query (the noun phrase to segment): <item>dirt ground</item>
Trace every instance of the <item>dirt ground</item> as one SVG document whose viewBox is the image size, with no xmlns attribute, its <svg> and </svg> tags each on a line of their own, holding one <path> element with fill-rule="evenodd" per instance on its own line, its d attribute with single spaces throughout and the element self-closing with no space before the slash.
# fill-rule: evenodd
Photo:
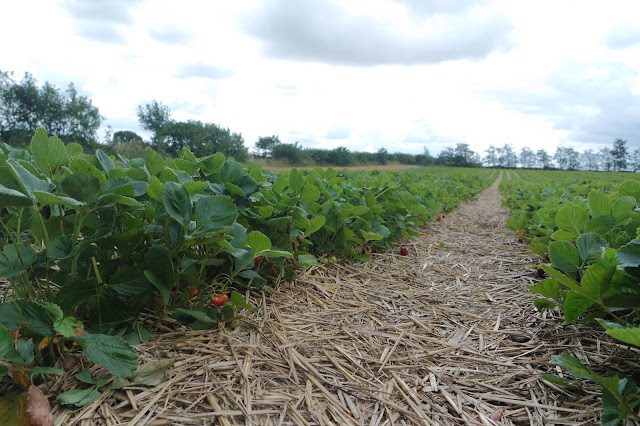
<svg viewBox="0 0 640 426">
<path fill-rule="evenodd" d="M 548 363 L 552 354 L 571 353 L 587 361 L 629 355 L 628 350 L 612 343 L 593 330 L 565 324 L 560 312 L 536 312 L 526 285 L 534 282 L 533 267 L 541 260 L 516 241 L 518 237 L 504 226 L 509 213 L 501 206 L 497 182 L 474 202 L 459 207 L 441 222 L 433 222 L 424 228 L 425 237 L 404 243 L 410 255 L 399 256 L 399 246 L 391 253 L 375 253 L 368 264 L 315 266 L 291 282 L 279 281 L 268 300 L 255 294 L 249 301 L 260 308 L 257 312 L 246 314 L 238 328 L 206 331 L 170 331 L 154 336 L 150 342 L 138 347 L 141 361 L 168 358 L 176 361 L 164 382 L 154 388 L 132 387 L 110 392 L 82 409 L 54 408 L 57 425 L 236 425 L 429 425 L 596 424 L 599 413 L 599 396 L 560 388 L 541 379 L 539 372 L 559 373 Z M 68 375 L 50 388 L 51 393 L 77 386 Z M 599 344 L 586 347 L 587 336 Z"/>
</svg>

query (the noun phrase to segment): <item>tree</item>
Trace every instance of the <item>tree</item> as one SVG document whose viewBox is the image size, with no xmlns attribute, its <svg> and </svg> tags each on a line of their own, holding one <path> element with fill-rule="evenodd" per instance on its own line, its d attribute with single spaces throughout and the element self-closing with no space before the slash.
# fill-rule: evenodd
<svg viewBox="0 0 640 426">
<path fill-rule="evenodd" d="M 628 154 L 626 145 L 627 141 L 621 139 L 617 139 L 614 142 L 614 146 L 610 153 L 613 158 L 613 167 L 614 171 L 619 171 L 627 169 L 627 156 Z"/>
<path fill-rule="evenodd" d="M 132 143 L 136 142 L 143 143 L 143 138 L 135 132 L 129 131 L 118 131 L 113 134 L 113 143 Z"/>
<path fill-rule="evenodd" d="M 635 149 L 630 159 L 630 166 L 635 174 L 639 169 L 640 171 L 640 149 Z"/>
<path fill-rule="evenodd" d="M 598 155 L 593 152 L 592 149 L 585 149 L 581 155 L 580 153 L 580 160 L 583 167 L 590 171 L 598 171 Z"/>
<path fill-rule="evenodd" d="M 536 158 L 536 154 L 531 149 L 527 147 L 522 147 L 519 159 L 520 163 L 523 168 L 532 168 L 535 166 Z"/>
<path fill-rule="evenodd" d="M 259 154 L 264 157 L 270 157 L 272 152 L 273 148 L 281 144 L 279 137 L 275 135 L 265 137 L 260 137 L 256 143 L 255 141 L 255 146 Z"/>
<path fill-rule="evenodd" d="M 541 149 L 536 152 L 537 165 L 538 164 L 540 168 L 546 169 L 551 167 L 551 156 L 543 149 Z"/>
<path fill-rule="evenodd" d="M 171 121 L 169 108 L 154 100 L 149 104 L 147 104 L 143 107 L 138 105 L 137 113 L 140 125 L 143 129 L 154 133 L 152 140 L 154 144 L 161 143 L 163 127 Z"/>
<path fill-rule="evenodd" d="M 328 159 L 330 164 L 333 164 L 339 166 L 348 166 L 351 162 L 351 154 L 349 150 L 345 147 L 339 147 L 334 149 L 329 152 L 329 157 Z"/>
<path fill-rule="evenodd" d="M 608 172 L 612 170 L 614 162 L 614 159 L 612 155 L 610 150 L 606 148 L 602 148 L 598 153 L 599 157 L 600 168 L 604 171 Z"/>
<path fill-rule="evenodd" d="M 271 157 L 278 160 L 285 160 L 291 165 L 297 165 L 302 163 L 303 159 L 303 152 L 298 142 L 293 143 L 295 144 L 277 144 L 272 148 Z"/>
<path fill-rule="evenodd" d="M 567 169 L 570 170 L 577 170 L 579 169 L 581 165 L 580 160 L 580 155 L 578 151 L 577 151 L 572 147 L 569 147 L 565 148 L 565 153 L 567 160 Z"/>
<path fill-rule="evenodd" d="M 386 165 L 388 163 L 389 155 L 388 150 L 385 148 L 381 148 L 377 151 L 376 156 L 377 162 L 382 165 Z"/>
<path fill-rule="evenodd" d="M 498 158 L 497 149 L 494 145 L 490 145 L 488 149 L 485 150 L 486 155 L 485 160 L 484 160 L 487 165 L 491 167 L 495 167 L 498 163 Z"/>
<path fill-rule="evenodd" d="M 517 164 L 517 156 L 511 144 L 505 144 L 503 147 L 498 149 L 498 162 L 501 167 L 511 168 L 515 168 Z"/>
<path fill-rule="evenodd" d="M 97 142 L 97 132 L 102 120 L 98 108 L 93 106 L 91 100 L 84 96 L 80 96 L 72 82 L 64 92 L 46 81 L 40 88 L 32 74 L 26 73 L 22 80 L 18 83 L 12 79 L 12 73 L 0 71 L 0 137 L 8 143 L 15 146 L 23 147 L 28 145 L 34 132 L 39 127 L 45 128 L 49 134 L 57 136 L 65 142 L 76 142 L 89 149 L 94 149 Z"/>
</svg>

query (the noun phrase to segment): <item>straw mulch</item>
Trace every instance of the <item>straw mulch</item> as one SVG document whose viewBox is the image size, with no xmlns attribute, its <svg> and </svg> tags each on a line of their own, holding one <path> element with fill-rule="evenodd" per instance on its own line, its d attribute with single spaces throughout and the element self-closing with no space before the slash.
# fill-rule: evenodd
<svg viewBox="0 0 640 426">
<path fill-rule="evenodd" d="M 587 395 L 583 391 L 562 389 L 541 380 L 539 371 L 558 372 L 548 362 L 552 354 L 573 353 L 585 362 L 615 359 L 637 361 L 637 353 L 611 342 L 593 330 L 565 324 L 559 312 L 537 313 L 525 285 L 535 282 L 531 267 L 541 260 L 515 241 L 518 236 L 504 228 L 508 213 L 500 204 L 500 195 L 495 184 L 476 200 L 423 229 L 427 236 L 405 244 L 410 250 L 409 256 L 387 253 L 375 254 L 368 264 L 311 268 L 292 282 L 278 282 L 269 300 L 254 295 L 250 302 L 261 307 L 258 312 L 246 314 L 239 327 L 231 330 L 179 331 L 156 335 L 150 343 L 137 347 L 142 361 L 164 358 L 176 360 L 165 381 L 154 388 L 133 387 L 111 392 L 80 410 L 55 407 L 56 425 L 233 425 L 393 425 L 590 424 L 596 422 L 600 411 L 599 395 Z M 51 386 L 50 393 L 77 385 L 69 376 Z"/>
</svg>

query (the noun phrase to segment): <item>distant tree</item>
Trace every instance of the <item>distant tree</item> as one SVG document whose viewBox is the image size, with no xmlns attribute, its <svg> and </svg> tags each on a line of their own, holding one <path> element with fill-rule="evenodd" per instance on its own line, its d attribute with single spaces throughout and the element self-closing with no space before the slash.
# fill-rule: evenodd
<svg viewBox="0 0 640 426">
<path fill-rule="evenodd" d="M 503 147 L 498 149 L 498 162 L 501 167 L 512 168 L 516 167 L 517 163 L 517 156 L 511 144 L 505 144 Z"/>
<path fill-rule="evenodd" d="M 593 171 L 598 171 L 598 155 L 593 152 L 592 149 L 585 149 L 581 155 L 580 153 L 580 159 L 582 166 L 588 170 Z"/>
<path fill-rule="evenodd" d="M 144 106 L 138 106 L 137 113 L 140 125 L 143 129 L 154 133 L 152 140 L 154 144 L 162 143 L 163 131 L 164 126 L 171 121 L 169 107 L 165 106 L 154 99 L 151 103 Z"/>
<path fill-rule="evenodd" d="M 498 158 L 497 149 L 494 145 L 490 145 L 488 149 L 485 150 L 486 155 L 484 160 L 485 164 L 486 164 L 491 167 L 496 167 L 498 164 Z"/>
<path fill-rule="evenodd" d="M 534 168 L 536 161 L 536 155 L 531 149 L 527 147 L 523 147 L 520 152 L 519 161 L 523 168 Z"/>
<path fill-rule="evenodd" d="M 541 149 L 536 152 L 536 157 L 537 163 L 539 167 L 545 169 L 550 167 L 552 163 L 552 159 L 550 155 L 547 153 L 545 149 Z"/>
<path fill-rule="evenodd" d="M 634 173 L 640 170 L 640 149 L 635 149 L 632 154 L 630 158 L 630 166 Z"/>
<path fill-rule="evenodd" d="M 389 155 L 388 150 L 385 148 L 380 148 L 377 152 L 376 154 L 377 162 L 382 165 L 386 165 L 388 163 Z"/>
<path fill-rule="evenodd" d="M 303 151 L 297 141 L 293 144 L 287 144 L 283 143 L 273 146 L 271 153 L 271 158 L 278 160 L 283 160 L 287 161 L 291 165 L 298 165 L 302 163 L 304 157 L 303 155 Z"/>
<path fill-rule="evenodd" d="M 610 150 L 606 148 L 601 148 L 598 154 L 599 158 L 599 162 L 601 170 L 608 172 L 612 170 L 614 163 L 614 159 L 612 155 Z"/>
<path fill-rule="evenodd" d="M 626 145 L 628 141 L 620 139 L 615 139 L 613 149 L 609 152 L 613 158 L 613 167 L 614 171 L 621 171 L 627 169 L 627 158 L 628 154 Z"/>
<path fill-rule="evenodd" d="M 567 170 L 577 170 L 581 167 L 580 158 L 580 153 L 572 147 L 565 148 L 565 153 L 567 160 Z"/>
<path fill-rule="evenodd" d="M 266 157 L 270 157 L 272 152 L 273 148 L 282 143 L 277 135 L 271 135 L 273 136 L 261 137 L 254 144 L 256 149 L 260 156 Z"/>
<path fill-rule="evenodd" d="M 102 120 L 98 108 L 93 106 L 91 100 L 84 96 L 80 96 L 71 82 L 65 91 L 61 91 L 46 81 L 40 88 L 32 74 L 26 73 L 20 83 L 13 80 L 12 73 L 0 71 L 0 137 L 8 143 L 15 146 L 23 147 L 28 145 L 34 132 L 39 127 L 45 128 L 49 134 L 57 136 L 65 142 L 76 142 L 91 150 L 95 148 L 97 141 L 97 132 Z"/>
<path fill-rule="evenodd" d="M 351 162 L 351 158 L 350 151 L 345 147 L 339 147 L 334 149 L 329 152 L 329 163 L 339 166 L 348 166 Z"/>
<path fill-rule="evenodd" d="M 143 142 L 143 138 L 135 132 L 129 131 L 118 131 L 113 134 L 113 143 L 132 143 L 136 142 L 141 143 Z"/>
<path fill-rule="evenodd" d="M 558 147 L 556 150 L 555 154 L 553 155 L 553 159 L 559 168 L 563 170 L 567 169 L 568 161 L 568 159 L 565 152 L 565 148 L 563 147 Z"/>
</svg>

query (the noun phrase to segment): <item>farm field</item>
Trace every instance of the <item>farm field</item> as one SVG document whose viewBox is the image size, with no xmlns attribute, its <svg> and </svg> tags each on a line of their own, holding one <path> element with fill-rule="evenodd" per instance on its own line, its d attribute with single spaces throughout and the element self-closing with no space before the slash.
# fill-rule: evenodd
<svg viewBox="0 0 640 426">
<path fill-rule="evenodd" d="M 321 169 L 273 172 L 227 160 L 218 154 L 197 159 L 187 148 L 178 159 L 164 159 L 149 148 L 143 158 L 110 157 L 99 151 L 91 156 L 38 130 L 28 151 L 5 147 L 0 155 L 0 196 L 3 248 L 0 258 L 0 277 L 5 278 L 0 306 L 0 375 L 6 395 L 0 400 L 0 420 L 20 420 L 49 394 L 57 400 L 52 410 L 39 410 L 58 424 L 456 424 L 585 424 L 606 418 L 610 425 L 633 413 L 640 399 L 632 378 L 637 372 L 637 272 L 640 260 L 636 253 L 640 181 L 630 174 L 446 168 L 419 168 L 394 172 Z M 603 376 L 616 369 L 626 376 Z"/>
</svg>

